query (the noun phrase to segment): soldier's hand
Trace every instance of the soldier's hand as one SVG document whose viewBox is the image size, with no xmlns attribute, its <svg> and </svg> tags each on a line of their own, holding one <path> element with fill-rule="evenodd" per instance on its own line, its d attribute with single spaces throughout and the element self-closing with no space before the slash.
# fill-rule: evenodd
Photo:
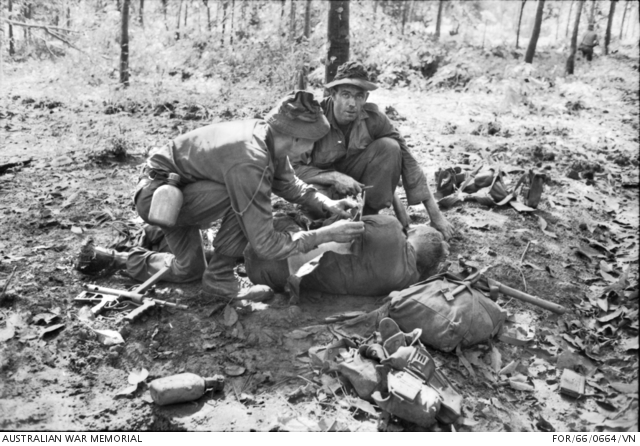
<svg viewBox="0 0 640 446">
<path fill-rule="evenodd" d="M 330 242 L 332 241 L 340 243 L 349 242 L 364 233 L 364 222 L 353 222 L 346 220 L 340 220 L 330 225 L 320 228 L 316 231 L 320 239 L 317 244 Z"/>
<path fill-rule="evenodd" d="M 454 227 L 441 215 L 431 219 L 430 225 L 440 232 L 441 232 L 445 240 L 449 240 L 453 236 L 454 232 Z"/>
<path fill-rule="evenodd" d="M 349 176 L 345 174 L 338 172 L 334 172 L 333 185 L 337 192 L 342 195 L 355 195 L 360 194 L 364 185 L 358 182 Z"/>
<path fill-rule="evenodd" d="M 354 200 L 350 198 L 346 198 L 339 200 L 331 200 L 324 205 L 325 209 L 331 213 L 338 215 L 343 218 L 350 218 L 353 216 L 347 210 L 354 208 L 358 209 L 358 203 Z"/>
</svg>

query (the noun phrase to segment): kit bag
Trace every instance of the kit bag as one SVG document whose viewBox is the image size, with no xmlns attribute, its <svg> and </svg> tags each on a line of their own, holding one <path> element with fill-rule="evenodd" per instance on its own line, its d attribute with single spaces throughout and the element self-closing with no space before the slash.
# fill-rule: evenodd
<svg viewBox="0 0 640 446">
<path fill-rule="evenodd" d="M 417 328 L 422 330 L 420 341 L 424 344 L 445 352 L 453 351 L 457 346 L 466 347 L 485 341 L 497 334 L 505 321 L 507 315 L 505 311 L 481 292 L 468 286 L 454 296 L 451 292 L 462 283 L 448 274 L 433 277 L 403 290 L 391 293 L 391 303 L 389 315 L 398 325 L 403 332 L 410 332 Z"/>
</svg>

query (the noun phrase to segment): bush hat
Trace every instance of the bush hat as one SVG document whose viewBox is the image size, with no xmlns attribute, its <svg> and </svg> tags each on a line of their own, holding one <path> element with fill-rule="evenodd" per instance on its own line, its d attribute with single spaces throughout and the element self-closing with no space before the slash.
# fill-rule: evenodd
<svg viewBox="0 0 640 446">
<path fill-rule="evenodd" d="M 362 63 L 357 61 L 351 61 L 343 64 L 338 67 L 336 75 L 333 81 L 325 85 L 325 88 L 331 88 L 339 85 L 348 84 L 353 85 L 367 91 L 375 90 L 379 87 L 370 81 L 368 72 Z"/>
<path fill-rule="evenodd" d="M 279 101 L 278 105 L 267 114 L 265 121 L 274 129 L 279 132 L 288 136 L 316 141 L 325 136 L 330 131 L 330 126 L 319 103 L 315 100 L 312 93 L 302 90 L 298 90 L 290 93 Z"/>
</svg>

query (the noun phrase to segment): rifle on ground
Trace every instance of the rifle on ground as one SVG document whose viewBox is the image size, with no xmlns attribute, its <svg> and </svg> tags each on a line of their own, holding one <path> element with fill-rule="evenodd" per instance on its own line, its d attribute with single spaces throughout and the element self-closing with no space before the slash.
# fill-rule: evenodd
<svg viewBox="0 0 640 446">
<path fill-rule="evenodd" d="M 565 314 L 566 308 L 558 304 L 556 304 L 507 286 L 497 281 L 484 276 L 489 267 L 486 267 L 471 274 L 464 279 L 464 284 L 457 287 L 452 293 L 454 296 L 466 287 L 475 284 L 477 288 L 483 291 L 488 292 L 493 300 L 497 299 L 497 294 L 501 293 L 512 298 L 538 306 L 557 314 Z"/>
<path fill-rule="evenodd" d="M 186 305 L 178 304 L 157 299 L 152 298 L 148 293 L 150 288 L 161 279 L 162 276 L 170 269 L 167 265 L 145 282 L 131 291 L 114 289 L 88 284 L 82 284 L 84 291 L 73 300 L 77 302 L 99 302 L 91 308 L 91 312 L 94 316 L 98 314 L 105 308 L 112 309 L 117 307 L 120 302 L 129 301 L 139 305 L 138 307 L 125 316 L 125 320 L 131 322 L 151 308 L 157 305 L 170 307 L 180 309 L 189 309 Z"/>
</svg>

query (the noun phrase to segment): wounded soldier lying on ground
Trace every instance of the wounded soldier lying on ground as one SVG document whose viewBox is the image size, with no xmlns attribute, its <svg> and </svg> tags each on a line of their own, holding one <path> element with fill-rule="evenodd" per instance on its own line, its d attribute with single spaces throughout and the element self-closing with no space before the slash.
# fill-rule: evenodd
<svg viewBox="0 0 640 446">
<path fill-rule="evenodd" d="M 245 250 L 244 255 L 247 274 L 253 283 L 267 285 L 275 290 L 283 290 L 287 282 L 294 297 L 299 293 L 312 297 L 316 294 L 366 296 L 376 297 L 388 295 L 391 291 L 403 289 L 437 273 L 439 264 L 448 257 L 448 245 L 440 232 L 426 225 L 413 226 L 406 236 L 399 221 L 394 217 L 387 215 L 371 215 L 362 217 L 365 227 L 365 233 L 351 245 L 332 243 L 322 245 L 312 252 L 278 261 L 261 260 L 249 245 Z M 303 230 L 289 217 L 274 218 L 274 229 L 283 232 L 297 232 Z M 309 261 L 307 265 L 299 269 L 301 265 Z"/>
</svg>

